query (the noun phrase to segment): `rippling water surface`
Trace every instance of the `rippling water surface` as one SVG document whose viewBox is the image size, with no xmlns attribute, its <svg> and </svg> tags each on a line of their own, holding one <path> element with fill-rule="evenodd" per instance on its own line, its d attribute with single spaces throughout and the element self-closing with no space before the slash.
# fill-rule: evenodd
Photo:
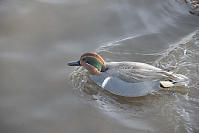
<svg viewBox="0 0 199 133">
<path fill-rule="evenodd" d="M 0 5 L 0 96 L 0 129 L 2 133 L 33 133 L 37 132 L 48 133 L 67 133 L 65 132 L 75 133 L 79 132 L 86 133 L 91 132 L 102 133 L 107 132 L 122 133 L 143 132 L 156 133 L 169 133 L 173 132 L 180 133 L 194 133 L 199 132 L 199 24 L 199 17 L 189 13 L 189 7 L 185 4 L 183 0 L 125 0 L 121 1 L 109 0 L 56 0 L 1 0 Z M 73 68 L 66 66 L 66 62 L 78 59 L 81 54 L 89 51 L 94 51 L 98 53 L 107 61 L 135 61 L 144 62 L 162 68 L 167 68 L 171 66 L 178 66 L 173 71 L 184 75 L 188 77 L 190 81 L 185 87 L 178 87 L 160 91 L 156 93 L 142 97 L 134 98 L 127 98 L 113 95 L 103 90 L 97 86 L 91 81 L 87 72 L 81 67 Z"/>
</svg>

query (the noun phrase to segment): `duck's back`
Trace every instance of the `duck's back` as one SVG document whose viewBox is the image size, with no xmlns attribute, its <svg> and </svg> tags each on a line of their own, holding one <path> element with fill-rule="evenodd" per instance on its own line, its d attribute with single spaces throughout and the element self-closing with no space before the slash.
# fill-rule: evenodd
<svg viewBox="0 0 199 133">
<path fill-rule="evenodd" d="M 159 68 L 155 67 L 154 66 L 143 63 L 135 62 L 111 62 L 107 63 L 108 70 L 104 73 L 105 74 L 115 77 L 117 77 L 124 81 L 128 82 L 132 82 L 133 83 L 146 81 L 155 80 L 167 80 L 175 82 L 178 80 L 176 76 L 170 72 L 165 71 Z M 101 73 L 102 74 L 103 76 L 103 73 Z"/>
</svg>

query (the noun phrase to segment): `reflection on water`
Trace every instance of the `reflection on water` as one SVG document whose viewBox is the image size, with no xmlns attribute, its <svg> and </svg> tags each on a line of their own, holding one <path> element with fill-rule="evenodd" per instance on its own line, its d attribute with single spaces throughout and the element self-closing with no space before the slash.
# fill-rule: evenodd
<svg viewBox="0 0 199 133">
<path fill-rule="evenodd" d="M 194 32 L 199 27 L 199 17 L 189 14 L 189 9 L 183 0 L 125 0 L 121 1 L 109 0 L 45 0 L 1 0 L 0 5 L 0 106 L 0 125 L 2 133 L 24 133 L 28 132 L 57 133 L 67 132 L 74 133 L 80 132 L 84 133 L 93 132 L 97 133 L 108 132 L 120 133 L 145 132 L 158 132 L 166 133 L 175 132 L 179 133 L 186 132 L 199 132 L 199 121 L 198 116 L 199 112 L 198 69 L 198 32 Z M 122 60 L 145 62 L 163 68 L 174 65 L 178 66 L 174 71 L 183 74 L 190 78 L 190 83 L 185 87 L 157 92 L 156 94 L 138 98 L 128 98 L 115 96 L 99 88 L 89 80 L 88 74 L 82 68 L 74 69 L 66 66 L 66 62 L 77 59 L 83 53 L 96 50 L 106 61 L 124 61 Z M 72 80 L 75 85 L 71 84 L 70 74 L 73 70 Z"/>
</svg>

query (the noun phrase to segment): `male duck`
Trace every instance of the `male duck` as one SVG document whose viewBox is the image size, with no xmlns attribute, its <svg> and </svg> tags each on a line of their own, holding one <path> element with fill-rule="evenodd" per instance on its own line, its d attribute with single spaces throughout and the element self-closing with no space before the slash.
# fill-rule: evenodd
<svg viewBox="0 0 199 133">
<path fill-rule="evenodd" d="M 187 79 L 186 77 L 180 74 L 175 74 L 147 64 L 138 62 L 130 62 L 126 61 L 122 62 L 106 62 L 96 53 L 86 53 L 81 56 L 79 61 L 75 62 L 68 63 L 69 66 L 82 66 L 86 69 L 87 69 L 90 74 L 91 79 L 98 85 L 112 93 L 117 95 L 129 97 L 134 97 L 143 96 L 163 88 L 167 88 L 175 86 L 183 85 Z"/>
</svg>

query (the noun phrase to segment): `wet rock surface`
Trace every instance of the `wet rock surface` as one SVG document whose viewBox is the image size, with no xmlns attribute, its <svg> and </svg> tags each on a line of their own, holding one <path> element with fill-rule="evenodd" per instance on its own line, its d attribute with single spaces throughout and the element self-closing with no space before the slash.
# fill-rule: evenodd
<svg viewBox="0 0 199 133">
<path fill-rule="evenodd" d="M 191 14 L 199 16 L 199 0 L 185 0 L 185 1 L 188 5 L 190 9 L 190 11 L 189 11 Z"/>
</svg>

